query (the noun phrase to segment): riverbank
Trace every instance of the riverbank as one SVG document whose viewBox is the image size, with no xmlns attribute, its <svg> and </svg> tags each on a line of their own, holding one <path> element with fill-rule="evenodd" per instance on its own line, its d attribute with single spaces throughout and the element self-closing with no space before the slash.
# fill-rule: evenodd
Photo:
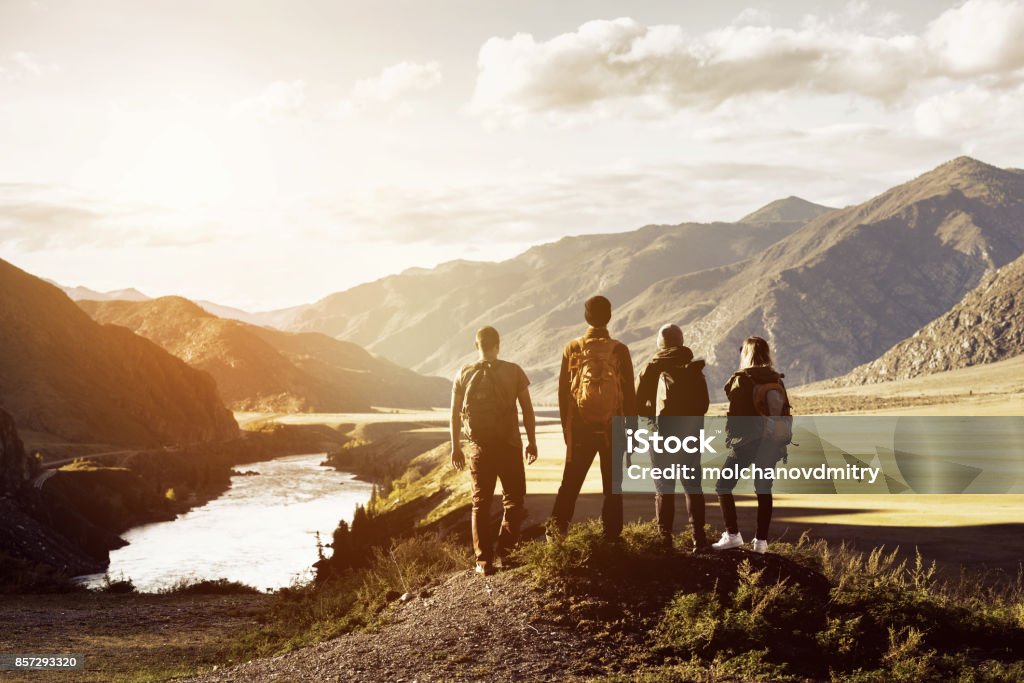
<svg viewBox="0 0 1024 683">
<path fill-rule="evenodd" d="M 254 424 L 233 440 L 147 450 L 114 450 L 102 444 L 88 444 L 89 455 L 48 469 L 48 463 L 59 461 L 68 452 L 64 445 L 41 441 L 38 434 L 28 440 L 35 470 L 21 490 L 10 496 L 7 502 L 12 512 L 0 534 L 0 555 L 12 558 L 0 564 L 6 575 L 0 576 L 0 591 L 52 590 L 54 573 L 68 577 L 80 574 L 102 572 L 109 562 L 109 552 L 126 544 L 120 536 L 130 528 L 173 519 L 222 495 L 228 489 L 234 467 L 297 453 L 323 453 L 335 450 L 348 440 L 347 431 L 323 425 Z M 39 450 L 44 443 L 50 450 Z"/>
<path fill-rule="evenodd" d="M 351 521 L 357 506 L 367 504 L 373 487 L 349 474 L 323 465 L 323 453 L 316 453 L 281 457 L 244 466 L 246 474 L 233 476 L 229 490 L 217 498 L 170 521 L 134 528 L 122 535 L 129 544 L 111 552 L 108 576 L 131 581 L 139 592 L 157 592 L 180 582 L 226 579 L 269 592 L 313 580 L 312 566 L 327 552 L 322 546 L 330 540 L 340 520 Z M 102 576 L 91 577 L 90 586 L 102 585 Z"/>
</svg>

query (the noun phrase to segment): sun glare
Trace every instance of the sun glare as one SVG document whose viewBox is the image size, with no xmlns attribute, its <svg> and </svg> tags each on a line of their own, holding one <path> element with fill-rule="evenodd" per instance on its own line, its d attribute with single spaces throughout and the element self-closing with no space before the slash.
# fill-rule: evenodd
<svg viewBox="0 0 1024 683">
<path fill-rule="evenodd" d="M 181 123 L 174 123 L 159 129 L 137 149 L 127 151 L 134 162 L 127 165 L 127 171 L 120 184 L 121 199 L 142 201 L 184 209 L 203 207 L 222 207 L 231 203 L 239 192 L 238 179 L 231 171 L 222 141 L 209 128 Z"/>
</svg>

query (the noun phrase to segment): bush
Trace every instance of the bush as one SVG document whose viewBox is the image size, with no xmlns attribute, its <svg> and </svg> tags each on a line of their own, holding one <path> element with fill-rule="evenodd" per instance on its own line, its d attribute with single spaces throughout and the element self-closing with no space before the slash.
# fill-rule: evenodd
<svg viewBox="0 0 1024 683">
<path fill-rule="evenodd" d="M 211 580 L 195 580 L 181 579 L 170 587 L 157 591 L 161 594 L 176 595 L 246 595 L 261 594 L 258 589 L 243 583 L 222 578 Z"/>
<path fill-rule="evenodd" d="M 635 681 L 830 679 L 838 681 L 1024 681 L 1024 593 L 1021 573 L 1011 579 L 999 574 L 964 574 L 959 581 L 941 580 L 934 565 L 924 562 L 919 554 L 906 562 L 897 551 L 879 548 L 867 553 L 802 537 L 795 543 L 774 543 L 771 550 L 796 564 L 788 577 L 773 569 L 780 566 L 748 554 L 749 560 L 728 564 L 744 554 L 724 553 L 702 558 L 664 553 L 652 524 L 627 525 L 622 545 L 605 542 L 597 522 L 578 525 L 553 543 L 529 543 L 518 552 L 530 580 L 547 590 L 568 624 L 609 626 L 595 609 L 622 616 L 620 622 L 638 634 L 631 642 L 642 653 L 631 657 L 640 662 Z M 802 577 L 801 571 L 820 571 L 828 580 L 820 587 Z M 692 577 L 708 573 L 716 582 L 709 586 Z M 658 590 L 669 593 L 667 601 L 651 597 Z"/>
<path fill-rule="evenodd" d="M 122 577 L 117 579 L 112 579 L 108 574 L 104 578 L 104 583 L 97 589 L 101 592 L 113 594 L 133 594 L 137 592 L 135 585 L 131 579 Z"/>
</svg>

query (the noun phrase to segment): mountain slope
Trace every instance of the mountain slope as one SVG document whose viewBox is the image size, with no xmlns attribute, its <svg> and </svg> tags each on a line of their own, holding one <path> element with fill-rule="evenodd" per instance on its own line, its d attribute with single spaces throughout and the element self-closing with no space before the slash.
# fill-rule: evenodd
<svg viewBox="0 0 1024 683">
<path fill-rule="evenodd" d="M 454 261 L 429 270 L 415 269 L 338 293 L 293 312 L 275 312 L 274 324 L 295 330 L 314 330 L 353 341 L 392 360 L 422 372 L 449 374 L 473 357 L 473 334 L 482 325 L 495 325 L 503 335 L 502 356 L 525 365 L 535 383 L 549 380 L 557 369 L 561 341 L 582 331 L 582 301 L 600 291 L 618 305 L 644 291 L 650 284 L 679 273 L 699 271 L 749 258 L 800 227 L 798 222 L 755 224 L 726 223 L 649 226 L 628 233 L 575 236 L 532 248 L 517 257 L 500 263 Z M 643 334 L 652 334 L 659 324 L 652 320 Z"/>
<path fill-rule="evenodd" d="M 746 336 L 757 333 L 770 339 L 780 365 L 793 385 L 836 376 L 874 358 L 959 302 L 987 273 L 1024 253 L 1024 172 L 999 169 L 968 158 L 959 158 L 862 204 L 824 214 L 747 262 L 724 269 L 667 279 L 626 304 L 619 324 L 626 330 L 650 325 L 652 319 L 673 319 L 683 325 L 694 350 L 708 360 L 712 388 L 718 388 L 738 361 L 738 347 Z"/>
<path fill-rule="evenodd" d="M 1014 261 L 984 278 L 980 284 L 951 309 L 893 347 L 880 357 L 829 383 L 834 386 L 869 384 L 886 381 L 908 379 L 922 375 L 1000 361 L 1024 353 L 1024 256 Z"/>
<path fill-rule="evenodd" d="M 316 333 L 288 333 L 217 317 L 194 303 L 179 297 L 165 297 L 146 302 L 79 302 L 80 306 L 97 321 L 123 326 L 151 340 L 194 367 L 207 371 L 213 376 L 225 401 L 235 409 L 244 410 L 344 412 L 368 410 L 373 405 L 400 407 L 427 407 L 445 404 L 450 388 L 447 380 L 421 376 L 373 356 L 358 346 Z"/>
<path fill-rule="evenodd" d="M 12 415 L 19 429 L 45 433 L 72 442 L 88 442 L 129 446 L 153 446 L 225 439 L 237 435 L 237 424 L 218 396 L 213 380 L 148 341 L 120 327 L 103 326 L 93 321 L 57 288 L 0 259 L 0 401 Z"/>
<path fill-rule="evenodd" d="M 837 376 L 873 359 L 958 303 L 989 272 L 1024 254 L 1024 173 L 961 157 L 858 205 L 829 211 L 790 197 L 747 216 L 750 222 L 651 226 L 630 232 L 573 237 L 533 248 L 502 263 L 453 262 L 431 270 L 413 270 L 335 294 L 292 313 L 275 311 L 275 325 L 342 336 L 419 371 L 448 374 L 472 357 L 472 330 L 489 323 L 503 333 L 502 354 L 526 368 L 541 399 L 552 399 L 561 344 L 582 332 L 581 302 L 596 292 L 610 297 L 616 309 L 610 330 L 631 347 L 638 365 L 654 350 L 656 329 L 668 321 L 681 324 L 694 351 L 708 360 L 711 386 L 715 392 L 738 362 L 738 347 L 749 334 L 765 335 L 772 343 L 780 366 L 794 385 Z M 818 216 L 807 222 L 762 223 L 757 217 L 798 216 L 802 210 Z"/>
<path fill-rule="evenodd" d="M 151 298 L 138 290 L 134 288 L 129 288 L 102 292 L 82 286 L 64 286 L 51 280 L 45 280 L 58 287 L 73 300 L 77 301 L 82 300 L 112 300 L 145 301 Z"/>
<path fill-rule="evenodd" d="M 816 218 L 823 214 L 834 210 L 833 208 L 813 203 L 795 196 L 791 196 L 786 198 L 774 201 L 742 218 L 739 222 L 744 223 L 800 222 L 807 222 Z"/>
</svg>

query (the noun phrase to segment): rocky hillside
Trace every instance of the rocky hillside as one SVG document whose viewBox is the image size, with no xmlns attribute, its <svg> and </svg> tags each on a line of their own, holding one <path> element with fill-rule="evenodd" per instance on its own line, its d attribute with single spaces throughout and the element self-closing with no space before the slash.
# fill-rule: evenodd
<svg viewBox="0 0 1024 683">
<path fill-rule="evenodd" d="M 1024 256 L 989 275 L 957 305 L 890 349 L 879 358 L 827 384 L 834 386 L 864 384 L 906 379 L 928 374 L 999 361 L 1024 353 Z"/>
<path fill-rule="evenodd" d="M 212 377 L 194 369 L 151 342 L 119 326 L 99 325 L 60 290 L 0 259 L 0 401 L 11 414 L 24 438 L 27 432 L 40 433 L 50 440 L 123 446 L 154 446 L 228 439 L 237 435 L 237 425 L 219 397 Z"/>
<path fill-rule="evenodd" d="M 224 400 L 235 410 L 339 412 L 368 410 L 372 406 L 407 407 L 427 407 L 445 405 L 451 387 L 446 379 L 422 376 L 369 354 L 356 344 L 340 341 L 319 333 L 288 333 L 217 317 L 191 301 L 178 297 L 164 297 L 146 302 L 112 301 L 83 301 L 78 304 L 98 322 L 120 325 L 151 340 L 187 363 L 212 375 Z"/>
<path fill-rule="evenodd" d="M 525 366 L 536 385 L 552 378 L 563 341 L 582 332 L 582 302 L 597 291 L 606 294 L 619 306 L 645 291 L 653 283 L 678 274 L 701 271 L 747 259 L 801 227 L 802 221 L 776 222 L 691 224 L 648 226 L 628 233 L 575 236 L 530 249 L 517 257 L 500 263 L 454 261 L 429 270 L 415 269 L 334 294 L 314 304 L 289 311 L 276 312 L 265 322 L 293 330 L 314 330 L 361 344 L 370 350 L 419 371 L 450 376 L 459 365 L 472 359 L 474 330 L 485 324 L 495 325 L 503 335 L 502 355 Z M 652 318 L 631 333 L 647 340 L 664 321 Z"/>
</svg>

